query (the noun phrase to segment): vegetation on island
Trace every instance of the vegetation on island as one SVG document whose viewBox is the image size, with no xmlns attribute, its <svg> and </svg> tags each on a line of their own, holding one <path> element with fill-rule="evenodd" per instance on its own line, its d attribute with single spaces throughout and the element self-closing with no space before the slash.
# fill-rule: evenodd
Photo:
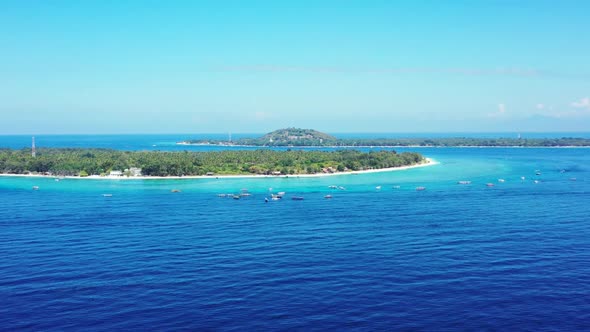
<svg viewBox="0 0 590 332">
<path fill-rule="evenodd" d="M 73 176 L 106 175 L 119 171 L 124 175 L 131 176 L 131 169 L 141 169 L 141 175 L 149 176 L 236 175 L 288 175 L 326 173 L 353 171 L 405 166 L 421 163 L 426 160 L 420 154 L 407 152 L 399 154 L 393 151 L 363 152 L 354 150 L 324 151 L 280 151 L 266 150 L 198 152 L 124 151 L 104 149 L 95 149 L 43 148 L 37 150 L 35 158 L 31 154 L 31 149 L 14 150 L 8 149 L 0 149 L 0 173 L 19 174 L 28 174 L 33 173 L 63 176 Z"/>
<path fill-rule="evenodd" d="M 328 146 L 343 147 L 359 147 L 368 146 L 383 147 L 387 146 L 398 147 L 410 147 L 414 146 L 429 147 L 466 147 L 470 146 L 481 147 L 552 147 L 575 146 L 590 146 L 590 139 L 569 137 L 555 138 L 470 138 L 466 137 L 444 138 L 352 138 L 341 139 L 315 130 L 309 129 L 287 128 L 274 131 L 258 138 L 244 138 L 233 141 L 211 140 L 189 140 L 180 143 L 187 144 L 206 144 L 238 146 L 285 147 L 291 146 L 296 147 L 308 146 L 313 147 L 324 147 Z"/>
</svg>

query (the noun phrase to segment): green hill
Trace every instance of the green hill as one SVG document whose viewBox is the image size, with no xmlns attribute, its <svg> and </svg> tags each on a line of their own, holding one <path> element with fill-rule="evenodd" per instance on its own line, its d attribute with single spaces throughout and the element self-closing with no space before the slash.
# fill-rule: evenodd
<svg viewBox="0 0 590 332">
<path fill-rule="evenodd" d="M 336 144 L 338 138 L 312 129 L 290 128 L 286 128 L 273 131 L 259 138 L 253 140 L 254 142 L 262 145 L 275 146 L 323 146 Z"/>
</svg>

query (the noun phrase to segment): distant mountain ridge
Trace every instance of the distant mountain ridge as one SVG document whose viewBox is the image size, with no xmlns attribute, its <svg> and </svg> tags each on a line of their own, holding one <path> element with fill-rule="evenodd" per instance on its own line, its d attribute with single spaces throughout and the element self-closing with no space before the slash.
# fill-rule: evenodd
<svg viewBox="0 0 590 332">
<path fill-rule="evenodd" d="M 179 142 L 180 144 L 243 146 L 278 147 L 327 147 L 331 146 L 350 147 L 405 147 L 409 146 L 432 147 L 467 147 L 471 146 L 479 147 L 590 147 L 590 138 L 575 138 L 571 137 L 553 138 L 482 138 L 456 137 L 428 138 L 352 138 L 340 139 L 328 134 L 315 130 L 290 127 L 273 131 L 257 138 L 242 138 L 235 141 L 209 140 L 191 140 Z"/>
</svg>

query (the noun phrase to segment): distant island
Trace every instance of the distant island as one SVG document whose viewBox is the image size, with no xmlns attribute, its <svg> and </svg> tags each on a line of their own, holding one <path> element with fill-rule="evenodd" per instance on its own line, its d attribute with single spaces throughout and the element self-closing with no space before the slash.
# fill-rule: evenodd
<svg viewBox="0 0 590 332">
<path fill-rule="evenodd" d="M 212 140 L 189 140 L 178 142 L 178 144 L 191 145 L 249 146 L 266 147 L 586 147 L 590 146 L 590 139 L 569 137 L 555 138 L 469 138 L 465 137 L 445 138 L 354 138 L 341 139 L 312 129 L 287 128 L 274 131 L 257 138 L 242 138 L 234 141 Z"/>
<path fill-rule="evenodd" d="M 14 150 L 10 149 L 0 149 L 0 175 L 28 175 L 96 177 L 164 177 L 246 175 L 286 176 L 293 175 L 318 175 L 341 174 L 359 171 L 370 171 L 424 165 L 430 162 L 418 153 L 406 152 L 399 154 L 394 151 L 362 152 L 354 150 L 327 151 L 303 151 L 299 150 L 287 151 L 260 150 L 204 152 L 125 151 L 101 149 L 40 148 L 33 154 L 31 149 Z"/>
</svg>

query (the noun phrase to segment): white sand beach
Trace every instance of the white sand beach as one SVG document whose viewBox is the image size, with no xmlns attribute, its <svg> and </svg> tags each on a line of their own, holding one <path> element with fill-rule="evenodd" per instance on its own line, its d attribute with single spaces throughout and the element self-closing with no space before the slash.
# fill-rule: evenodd
<svg viewBox="0 0 590 332">
<path fill-rule="evenodd" d="M 171 180 L 194 179 L 223 179 L 254 178 L 299 178 L 316 177 L 337 176 L 372 173 L 385 172 L 400 171 L 423 167 L 431 166 L 439 164 L 436 160 L 429 158 L 424 158 L 427 160 L 423 163 L 414 165 L 389 168 L 365 170 L 359 171 L 340 172 L 332 173 L 302 174 L 284 175 L 258 175 L 254 174 L 234 175 L 213 175 L 185 176 L 136 176 L 132 177 L 120 176 L 105 176 L 93 175 L 85 177 L 73 176 L 62 176 L 33 174 L 10 174 L 2 173 L 0 176 L 7 177 L 20 177 L 55 178 L 87 180 Z"/>
</svg>

